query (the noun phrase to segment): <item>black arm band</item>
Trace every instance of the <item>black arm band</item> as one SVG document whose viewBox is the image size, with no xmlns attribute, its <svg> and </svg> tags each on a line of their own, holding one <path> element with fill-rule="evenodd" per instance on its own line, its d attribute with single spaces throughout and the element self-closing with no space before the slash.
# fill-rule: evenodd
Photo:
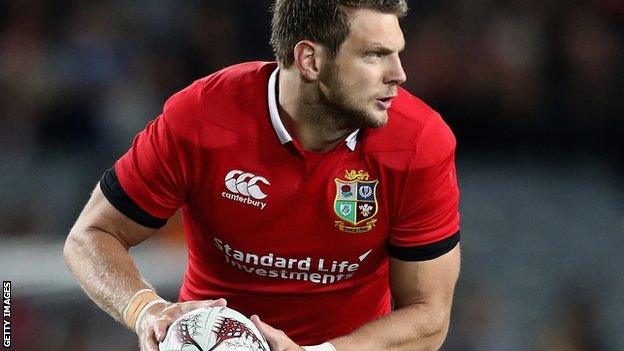
<svg viewBox="0 0 624 351">
<path fill-rule="evenodd" d="M 113 167 L 105 172 L 100 181 L 100 187 L 104 195 L 114 207 L 126 216 L 137 223 L 146 227 L 157 229 L 162 227 L 166 224 L 167 219 L 158 218 L 151 215 L 138 206 L 127 194 L 119 183 L 116 173 Z"/>
<path fill-rule="evenodd" d="M 389 255 L 394 258 L 404 261 L 424 261 L 436 258 L 452 250 L 460 241 L 460 231 L 443 240 L 433 243 L 421 246 L 407 247 L 400 247 L 389 244 L 388 249 Z"/>
</svg>

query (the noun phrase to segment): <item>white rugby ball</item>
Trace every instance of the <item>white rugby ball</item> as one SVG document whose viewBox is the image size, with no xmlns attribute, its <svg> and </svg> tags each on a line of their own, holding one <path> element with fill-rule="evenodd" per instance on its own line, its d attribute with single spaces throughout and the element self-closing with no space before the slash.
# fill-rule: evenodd
<svg viewBox="0 0 624 351">
<path fill-rule="evenodd" d="M 247 317 L 232 309 L 225 307 L 207 307 L 193 310 L 185 314 L 178 319 L 169 327 L 164 341 L 159 344 L 159 351 L 270 351 L 268 344 L 258 329 Z"/>
</svg>

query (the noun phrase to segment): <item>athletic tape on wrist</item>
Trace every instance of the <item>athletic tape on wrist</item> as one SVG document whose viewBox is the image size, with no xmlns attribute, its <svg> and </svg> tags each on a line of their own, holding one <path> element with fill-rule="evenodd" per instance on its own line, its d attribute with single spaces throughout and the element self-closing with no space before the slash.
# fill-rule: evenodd
<svg viewBox="0 0 624 351">
<path fill-rule="evenodd" d="M 139 314 L 136 319 L 133 330 L 138 334 L 138 330 L 139 324 L 144 315 L 148 309 L 155 304 L 164 303 L 168 302 L 162 299 L 158 299 L 150 302 L 146 305 L 145 306 Z"/>
<path fill-rule="evenodd" d="M 125 322 L 128 327 L 136 331 L 136 326 L 140 316 L 142 316 L 147 308 L 155 304 L 154 301 L 159 302 L 165 302 L 162 298 L 158 296 L 155 292 L 150 289 L 143 289 L 136 292 L 132 297 L 123 312 L 123 317 Z"/>
<path fill-rule="evenodd" d="M 337 351 L 333 344 L 332 345 L 329 341 L 319 345 L 307 346 L 303 346 L 304 350 L 309 351 Z"/>
</svg>

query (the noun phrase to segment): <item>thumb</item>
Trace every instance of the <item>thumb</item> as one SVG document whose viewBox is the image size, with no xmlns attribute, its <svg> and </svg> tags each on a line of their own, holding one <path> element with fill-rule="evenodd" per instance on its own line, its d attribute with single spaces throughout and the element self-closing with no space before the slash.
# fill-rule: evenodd
<svg viewBox="0 0 624 351">
<path fill-rule="evenodd" d="M 271 350 L 284 350 L 287 348 L 284 348 L 286 336 L 283 331 L 274 328 L 260 320 L 260 319 L 257 315 L 253 315 L 249 318 L 252 322 L 258 329 L 264 337 L 268 343 Z"/>
<path fill-rule="evenodd" d="M 260 320 L 259 316 L 254 314 L 254 315 L 251 316 L 250 319 L 255 326 L 261 331 L 266 328 L 269 327 L 268 325 Z"/>
<path fill-rule="evenodd" d="M 254 325 L 258 328 L 265 337 L 268 336 L 274 335 L 275 333 L 279 333 L 279 330 L 276 329 L 260 320 L 259 316 L 257 315 L 251 315 L 250 319 Z"/>
</svg>

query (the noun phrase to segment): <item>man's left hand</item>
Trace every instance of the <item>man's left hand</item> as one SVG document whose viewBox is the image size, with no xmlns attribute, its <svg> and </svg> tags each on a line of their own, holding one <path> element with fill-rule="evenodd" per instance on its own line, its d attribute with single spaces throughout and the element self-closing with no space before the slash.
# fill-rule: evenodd
<svg viewBox="0 0 624 351">
<path fill-rule="evenodd" d="M 281 330 L 276 329 L 267 324 L 260 320 L 260 319 L 257 315 L 253 315 L 250 319 L 263 335 L 267 341 L 272 351 L 305 351 L 302 347 L 298 345 L 293 341 Z"/>
</svg>

